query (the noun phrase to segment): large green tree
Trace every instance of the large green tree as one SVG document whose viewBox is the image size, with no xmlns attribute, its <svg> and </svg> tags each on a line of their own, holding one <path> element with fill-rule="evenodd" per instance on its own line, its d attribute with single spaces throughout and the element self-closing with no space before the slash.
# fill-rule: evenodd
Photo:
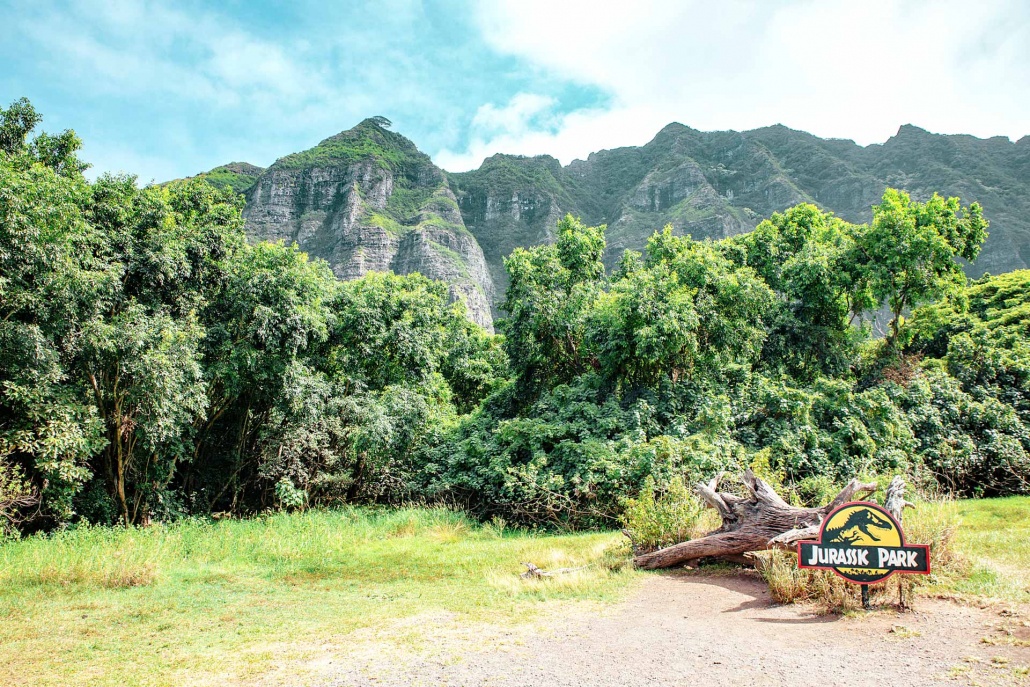
<svg viewBox="0 0 1030 687">
<path fill-rule="evenodd" d="M 88 460 L 103 444 L 102 426 L 76 379 L 68 374 L 67 355 L 82 320 L 97 316 L 117 279 L 117 268 L 100 255 L 104 237 L 85 216 L 92 189 L 80 173 L 84 166 L 77 158 L 78 139 L 73 132 L 29 137 L 42 117 L 23 99 L 0 111 L 0 479 L 7 475 L 6 484 L 27 484 L 18 474 L 29 479 L 29 489 L 41 495 L 40 511 L 45 517 L 61 521 L 73 516 L 73 499 L 90 475 Z"/>
<path fill-rule="evenodd" d="M 859 332 L 852 325 L 859 316 L 874 305 L 864 273 L 855 259 L 855 239 L 861 229 L 809 204 L 800 204 L 761 222 L 754 231 L 724 242 L 724 251 L 737 262 L 750 266 L 777 295 L 777 302 L 762 316 L 769 334 L 762 355 L 766 364 L 784 367 L 790 374 L 810 380 L 822 373 L 839 373 L 851 363 Z"/>
<path fill-rule="evenodd" d="M 81 333 L 70 348 L 70 370 L 85 382 L 106 430 L 107 446 L 94 460 L 95 474 L 103 479 L 124 523 L 134 522 L 166 506 L 172 496 L 168 491 L 180 463 L 194 456 L 193 435 L 197 419 L 205 414 L 208 404 L 201 364 L 204 331 L 198 312 L 225 287 L 232 265 L 243 246 L 241 201 L 228 191 L 217 191 L 201 181 L 185 181 L 165 187 L 137 188 L 134 178 L 103 176 L 93 185 L 85 216 L 103 237 L 99 253 L 116 268 L 118 279 L 101 301 L 102 312 L 81 322 Z"/>
<path fill-rule="evenodd" d="M 584 348 L 585 316 L 602 283 L 605 226 L 587 227 L 569 214 L 557 223 L 557 240 L 555 244 L 526 249 L 518 248 L 504 261 L 510 282 L 501 308 L 506 312 L 505 347 L 523 390 L 531 395 L 544 386 L 562 381 L 569 381 L 586 370 L 592 361 Z"/>
<path fill-rule="evenodd" d="M 978 202 L 962 208 L 957 197 L 943 198 L 935 193 L 926 203 L 913 201 L 907 193 L 890 188 L 885 191 L 881 203 L 873 207 L 873 222 L 859 237 L 857 255 L 861 261 L 872 294 L 879 303 L 886 303 L 891 313 L 889 344 L 896 347 L 904 311 L 955 292 L 965 284 L 965 276 L 957 259 L 975 260 L 987 236 L 988 223 Z"/>
</svg>

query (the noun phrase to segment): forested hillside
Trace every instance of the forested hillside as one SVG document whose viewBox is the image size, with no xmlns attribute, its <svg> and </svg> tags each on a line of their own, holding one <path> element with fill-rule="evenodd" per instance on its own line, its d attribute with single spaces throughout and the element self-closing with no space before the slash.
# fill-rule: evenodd
<svg viewBox="0 0 1030 687">
<path fill-rule="evenodd" d="M 131 176 L 84 177 L 75 133 L 32 135 L 41 118 L 26 100 L 0 112 L 0 514 L 9 532 L 80 522 L 136 523 L 220 512 L 245 513 L 347 503 L 440 502 L 524 525 L 610 526 L 640 489 L 750 465 L 802 501 L 819 498 L 837 481 L 859 475 L 907 473 L 923 488 L 975 495 L 1030 493 L 1030 270 L 968 282 L 961 265 L 976 261 L 989 232 L 982 206 L 934 194 L 921 201 L 890 188 L 877 199 L 868 224 L 854 224 L 805 202 L 769 216 L 748 233 L 701 241 L 656 224 L 642 252 L 625 251 L 611 264 L 610 229 L 563 215 L 548 230 L 548 243 L 512 250 L 505 260 L 504 319 L 495 335 L 472 323 L 448 284 L 417 274 L 370 273 L 342 282 L 326 263 L 285 242 L 246 241 L 244 201 L 229 182 L 220 189 L 200 178 L 141 188 Z M 439 178 L 415 175 L 384 217 L 422 217 L 418 226 L 440 226 Z M 881 307 L 892 313 L 889 335 L 876 340 L 858 322 Z M 318 155 L 281 160 L 271 171 L 300 175 L 322 163 Z M 352 138 L 321 152 L 350 154 Z"/>
</svg>

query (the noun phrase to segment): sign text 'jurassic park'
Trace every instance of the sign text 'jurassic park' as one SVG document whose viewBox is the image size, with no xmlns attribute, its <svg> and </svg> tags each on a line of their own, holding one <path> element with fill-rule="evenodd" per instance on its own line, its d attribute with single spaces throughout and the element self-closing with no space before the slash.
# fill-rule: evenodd
<svg viewBox="0 0 1030 687">
<path fill-rule="evenodd" d="M 844 505 L 829 514 L 823 522 L 818 541 L 803 541 L 798 544 L 799 568 L 830 569 L 847 580 L 861 584 L 870 584 L 886 579 L 895 572 L 904 573 L 926 574 L 930 572 L 929 547 L 925 545 L 906 545 L 901 526 L 890 513 L 877 504 L 865 502 L 852 502 Z"/>
</svg>

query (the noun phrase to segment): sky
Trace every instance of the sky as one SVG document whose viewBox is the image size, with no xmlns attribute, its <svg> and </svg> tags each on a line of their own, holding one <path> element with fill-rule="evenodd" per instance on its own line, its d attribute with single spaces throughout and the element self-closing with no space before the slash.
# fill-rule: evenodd
<svg viewBox="0 0 1030 687">
<path fill-rule="evenodd" d="M 306 149 L 370 116 L 383 115 L 447 171 L 472 170 L 491 154 L 551 154 L 566 164 L 599 149 L 644 144 L 673 120 L 700 130 L 745 130 L 778 123 L 824 137 L 849 138 L 863 145 L 884 142 L 907 122 L 934 132 L 1019 138 L 1030 133 L 1030 3 L 1026 0 L 515 0 L 246 1 L 148 0 L 59 1 L 0 0 L 0 108 L 24 95 L 43 114 L 45 131 L 75 130 L 85 141 L 83 157 L 93 165 L 92 176 L 108 171 L 136 174 L 142 183 L 192 175 L 234 160 L 267 166 L 280 156 Z"/>
</svg>

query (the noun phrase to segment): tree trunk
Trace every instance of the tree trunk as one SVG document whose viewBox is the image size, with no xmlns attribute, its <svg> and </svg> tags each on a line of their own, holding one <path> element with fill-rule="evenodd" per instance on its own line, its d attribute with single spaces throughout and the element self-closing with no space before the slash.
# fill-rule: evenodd
<svg viewBox="0 0 1030 687">
<path fill-rule="evenodd" d="M 763 550 L 816 535 L 824 517 L 840 505 L 855 499 L 856 495 L 870 493 L 876 489 L 875 484 L 864 484 L 853 480 L 829 503 L 819 508 L 799 508 L 791 506 L 781 499 L 772 488 L 747 470 L 741 478 L 749 493 L 748 499 L 730 493 L 717 491 L 720 475 L 708 484 L 699 484 L 695 489 L 709 506 L 716 509 L 722 519 L 722 526 L 702 538 L 681 543 L 654 552 L 634 556 L 635 566 L 645 569 L 654 569 L 671 567 L 708 557 L 738 556 L 751 551 Z"/>
</svg>

